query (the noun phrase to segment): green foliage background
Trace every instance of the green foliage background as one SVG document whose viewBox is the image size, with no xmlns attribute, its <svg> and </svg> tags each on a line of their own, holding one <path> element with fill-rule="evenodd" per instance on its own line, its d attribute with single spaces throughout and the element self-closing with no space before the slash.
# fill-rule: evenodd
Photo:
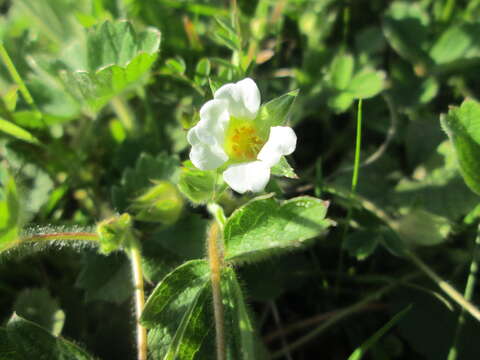
<svg viewBox="0 0 480 360">
<path fill-rule="evenodd" d="M 281 222 L 244 236 L 236 227 L 253 207 L 282 218 L 283 205 L 270 198 L 233 212 L 250 198 L 225 192 L 219 201 L 230 218 L 225 231 L 232 250 L 228 255 L 238 273 L 227 270 L 232 295 L 243 289 L 248 303 L 229 303 L 229 321 L 251 317 L 261 353 L 276 353 L 285 346 L 275 332 L 310 319 L 312 323 L 287 336 L 288 344 L 320 325 L 319 316 L 338 311 L 407 275 L 415 276 L 290 353 L 296 359 L 345 359 L 399 311 L 413 305 L 388 334 L 370 346 L 370 359 L 445 359 L 453 340 L 459 309 L 405 258 L 404 249 L 411 248 L 452 285 L 463 291 L 468 272 L 478 220 L 480 112 L 477 101 L 480 90 L 480 1 L 254 0 L 221 1 L 209 0 L 4 0 L 0 2 L 0 38 L 34 101 L 28 100 L 3 63 L 0 67 L 0 250 L 19 234 L 90 230 L 95 223 L 121 211 L 139 212 L 147 189 L 159 182 L 174 184 L 158 210 L 158 223 L 138 216 L 136 225 L 143 248 L 147 293 L 179 264 L 203 267 L 204 242 L 208 221 L 207 211 L 194 203 L 207 202 L 213 178 L 208 172 L 199 173 L 188 161 L 187 131 L 198 119 L 198 110 L 218 86 L 250 76 L 259 84 L 263 103 L 299 89 L 288 120 L 298 135 L 298 147 L 288 161 L 294 167 L 277 172 L 291 178 L 274 177 L 266 189 L 284 200 L 303 195 L 314 195 L 330 202 L 328 216 L 338 224 L 320 239 L 303 226 L 286 230 Z M 0 254 L 0 338 L 22 338 L 22 333 L 35 332 L 44 338 L 52 359 L 67 351 L 85 356 L 68 338 L 100 359 L 133 359 L 135 354 L 130 263 L 122 253 L 99 255 L 91 245 L 64 246 L 36 246 Z M 478 359 L 480 325 L 467 317 L 458 347 L 461 360 Z M 356 194 L 350 193 L 355 145 L 357 100 L 363 100 L 362 158 Z M 279 238 L 290 249 L 296 241 L 309 244 L 296 251 L 276 251 L 272 258 L 269 248 Z M 211 301 L 203 283 L 190 287 L 206 305 Z M 250 236 L 252 254 L 235 253 L 236 245 Z M 0 344 L 0 359 L 16 359 L 9 344 Z M 209 324 L 209 308 L 199 315 Z M 471 302 L 479 303 L 478 291 Z M 306 212 L 309 219 L 320 215 Z"/>
</svg>

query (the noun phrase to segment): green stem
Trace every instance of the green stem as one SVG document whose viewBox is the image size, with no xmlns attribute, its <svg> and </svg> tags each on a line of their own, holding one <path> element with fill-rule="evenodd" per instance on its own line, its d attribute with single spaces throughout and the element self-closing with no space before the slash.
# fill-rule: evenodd
<svg viewBox="0 0 480 360">
<path fill-rule="evenodd" d="M 42 115 L 35 103 L 30 93 L 23 80 L 16 69 L 7 51 L 2 42 L 0 42 L 0 56 L 12 78 L 18 86 L 21 93 L 28 105 L 29 105 L 33 108 L 35 115 L 38 119 L 42 119 Z"/>
<path fill-rule="evenodd" d="M 450 20 L 453 10 L 455 7 L 455 0 L 446 0 L 443 10 L 441 19 L 443 22 L 447 22 Z"/>
<path fill-rule="evenodd" d="M 472 260 L 470 265 L 470 269 L 464 293 L 465 300 L 470 301 L 472 299 L 476 281 L 476 275 L 478 271 L 478 253 L 480 250 L 480 225 L 479 225 L 476 238 L 474 247 Z M 458 353 L 457 348 L 463 326 L 465 322 L 465 310 L 463 307 L 458 317 L 456 330 L 454 340 L 448 354 L 448 360 L 456 360 Z"/>
<path fill-rule="evenodd" d="M 288 352 L 297 349 L 317 337 L 332 326 L 350 315 L 359 311 L 365 307 L 368 304 L 378 299 L 412 277 L 416 276 L 416 274 L 409 274 L 399 281 L 382 288 L 358 302 L 338 312 L 313 330 L 289 345 L 288 348 L 284 348 L 272 354 L 271 358 L 274 359 L 282 357 Z"/>
<path fill-rule="evenodd" d="M 51 241 L 85 241 L 98 242 L 99 238 L 96 233 L 82 232 L 58 232 L 60 233 L 39 234 L 33 235 L 26 237 L 20 237 L 15 241 L 11 243 L 8 247 L 3 250 L 4 251 L 8 250 L 25 243 L 29 243 Z"/>
<path fill-rule="evenodd" d="M 117 96 L 111 99 L 110 103 L 113 109 L 126 130 L 129 132 L 135 131 L 135 122 L 134 117 L 130 109 L 127 104 L 124 100 Z"/>
<path fill-rule="evenodd" d="M 362 132 L 362 101 L 361 99 L 358 101 L 357 114 L 356 139 L 354 164 L 352 177 L 350 198 L 355 196 L 358 181 L 359 172 L 360 164 L 361 142 Z M 347 221 L 343 229 L 340 251 L 338 269 L 338 274 L 342 273 L 343 265 L 343 254 L 342 250 L 349 227 L 350 222 L 352 217 L 352 205 L 350 205 L 348 209 L 347 216 Z M 335 289 L 335 293 L 339 293 L 338 292 L 340 285 L 340 278 L 338 278 Z"/>
<path fill-rule="evenodd" d="M 144 285 L 141 253 L 140 246 L 137 241 L 134 241 L 130 249 L 130 255 L 132 267 L 134 286 L 135 307 L 136 313 L 137 341 L 137 360 L 147 360 L 147 329 L 141 325 L 140 319 L 144 308 L 145 302 Z"/>
<path fill-rule="evenodd" d="M 470 313 L 476 320 L 480 321 L 480 313 L 479 309 L 475 306 L 468 300 L 462 296 L 459 292 L 439 276 L 426 264 L 415 254 L 410 250 L 407 254 L 414 264 L 436 283 L 438 287 L 442 289 L 452 300 L 462 307 L 462 309 Z"/>
<path fill-rule="evenodd" d="M 223 262 L 223 250 L 221 246 L 221 228 L 218 222 L 214 221 L 210 227 L 207 238 L 207 243 L 208 255 L 211 273 L 212 292 L 216 334 L 216 344 L 217 360 L 225 360 L 226 358 L 225 336 L 224 321 L 224 310 L 221 289 L 221 272 L 224 265 Z"/>
</svg>

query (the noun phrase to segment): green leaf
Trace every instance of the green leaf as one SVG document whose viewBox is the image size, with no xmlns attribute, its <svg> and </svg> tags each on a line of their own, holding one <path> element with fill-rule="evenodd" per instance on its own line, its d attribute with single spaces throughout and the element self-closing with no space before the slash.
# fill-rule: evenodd
<svg viewBox="0 0 480 360">
<path fill-rule="evenodd" d="M 350 82 L 352 78 L 354 66 L 354 60 L 351 54 L 344 54 L 340 53 L 334 58 L 330 68 L 331 84 L 334 88 L 338 90 L 342 90 L 346 89 Z"/>
<path fill-rule="evenodd" d="M 165 63 L 166 67 L 174 74 L 177 74 L 182 75 L 185 73 L 186 69 L 186 65 L 184 60 L 180 57 L 175 57 L 177 58 L 171 58 L 166 60 Z"/>
<path fill-rule="evenodd" d="M 203 204 L 211 200 L 214 194 L 218 176 L 216 171 L 205 171 L 195 168 L 190 161 L 184 162 L 180 173 L 180 177 L 178 185 L 179 190 L 191 201 L 195 204 Z"/>
<path fill-rule="evenodd" d="M 473 100 L 465 100 L 460 107 L 455 107 L 450 109 L 447 115 L 442 115 L 441 120 L 442 126 L 447 133 L 454 147 L 462 175 L 465 182 L 470 188 L 474 192 L 480 195 L 480 104 Z"/>
<path fill-rule="evenodd" d="M 342 92 L 332 95 L 328 100 L 328 106 L 337 113 L 340 113 L 346 111 L 352 104 L 354 100 L 354 97 L 348 92 Z"/>
<path fill-rule="evenodd" d="M 0 252 L 6 249 L 17 240 L 19 231 L 19 200 L 16 185 L 13 176 L 11 176 L 5 167 L 0 167 L 0 246 Z"/>
<path fill-rule="evenodd" d="M 133 288 L 130 280 L 131 276 L 131 267 L 128 258 L 122 253 L 113 253 L 107 256 L 93 252 L 84 252 L 82 260 L 82 269 L 75 282 L 75 286 L 85 291 L 85 299 L 87 302 L 98 301 L 105 301 L 120 304 L 127 300 L 130 296 Z"/>
<path fill-rule="evenodd" d="M 253 360 L 257 358 L 256 353 L 256 341 L 255 334 L 239 283 L 233 268 L 226 267 L 223 271 L 222 276 L 222 295 L 224 299 L 225 311 L 225 329 L 228 358 L 238 360 Z"/>
<path fill-rule="evenodd" d="M 432 214 L 422 209 L 414 209 L 414 210 L 396 220 L 391 224 L 393 228 L 406 243 L 415 245 L 430 246 L 437 245 L 445 241 L 451 229 L 451 224 L 447 218 Z"/>
<path fill-rule="evenodd" d="M 334 223 L 325 217 L 329 203 L 316 198 L 305 196 L 292 199 L 280 204 L 270 195 L 258 197 L 235 211 L 228 219 L 224 229 L 225 249 L 225 258 L 230 261 L 237 262 L 254 261 L 282 251 L 293 250 L 306 244 L 308 240 L 316 237 L 326 232 L 327 228 Z"/>
<path fill-rule="evenodd" d="M 1 357 L 10 360 L 49 359 L 88 360 L 94 359 L 83 350 L 74 344 L 62 338 L 55 337 L 46 330 L 32 322 L 14 314 L 4 329 L 0 329 L 0 356 L 5 355 L 9 357 Z"/>
<path fill-rule="evenodd" d="M 479 39 L 470 35 L 480 32 L 480 24 L 462 24 L 460 25 L 454 25 L 446 29 L 432 47 L 430 51 L 430 55 L 432 59 L 437 65 L 441 65 L 445 68 L 448 64 L 451 71 L 453 66 L 457 65 L 459 70 L 464 70 L 466 61 L 475 58 L 480 59 L 480 44 Z"/>
<path fill-rule="evenodd" d="M 158 30 L 150 28 L 137 34 L 129 22 L 123 21 L 112 23 L 107 21 L 101 25 L 93 27 L 87 35 L 87 69 L 71 69 L 63 74 L 63 79 L 66 84 L 66 88 L 70 90 L 74 96 L 87 104 L 93 112 L 97 112 L 114 96 L 119 94 L 144 76 L 156 60 L 160 42 L 160 34 Z"/>
<path fill-rule="evenodd" d="M 210 283 L 209 266 L 207 260 L 192 260 L 180 266 L 167 275 L 156 287 L 147 300 L 141 319 L 143 325 L 149 328 L 149 348 L 154 359 L 194 359 L 195 353 L 199 350 L 207 335 L 212 321 L 210 297 L 211 292 Z"/>
<path fill-rule="evenodd" d="M 211 65 L 209 59 L 207 58 L 202 58 L 197 64 L 195 71 L 194 80 L 196 84 L 200 86 L 204 86 L 207 82 L 209 78 L 211 69 Z"/>
<path fill-rule="evenodd" d="M 0 118 L 0 131 L 8 135 L 23 141 L 34 144 L 40 144 L 39 140 L 26 130 L 15 124 L 11 122 L 4 119 Z"/>
<path fill-rule="evenodd" d="M 178 176 L 180 163 L 177 157 L 172 156 L 162 153 L 154 157 L 143 152 L 138 159 L 134 168 L 128 168 L 124 171 L 119 185 L 113 187 L 112 192 L 112 200 L 115 207 L 119 211 L 127 211 L 132 202 L 155 184 L 153 182 L 163 180 L 175 184 L 178 182 Z"/>
<path fill-rule="evenodd" d="M 428 45 L 428 34 L 427 30 L 430 22 L 429 18 L 426 12 L 421 8 L 420 4 L 403 1 L 394 1 L 386 12 L 383 21 L 383 31 L 386 38 L 390 45 L 397 51 L 399 55 L 416 65 L 428 65 L 430 60 L 426 52 Z"/>
<path fill-rule="evenodd" d="M 279 162 L 271 168 L 271 173 L 274 175 L 278 176 L 282 176 L 294 179 L 298 179 L 298 177 L 293 169 L 290 165 L 287 160 L 284 156 L 282 156 Z"/>
<path fill-rule="evenodd" d="M 347 237 L 346 238 L 343 247 L 348 251 L 349 255 L 355 257 L 360 261 L 365 259 L 374 253 L 378 245 L 379 241 L 378 235 L 372 231 L 357 231 Z"/>
<path fill-rule="evenodd" d="M 364 99 L 372 97 L 383 91 L 384 85 L 385 73 L 371 69 L 365 69 L 354 75 L 347 89 L 348 93 L 352 95 L 356 99 Z"/>
<path fill-rule="evenodd" d="M 14 305 L 15 312 L 20 316 L 41 326 L 56 336 L 60 335 L 65 321 L 65 313 L 60 309 L 58 301 L 51 297 L 47 289 L 42 288 L 40 289 L 31 289 L 23 290 L 18 296 Z"/>
<path fill-rule="evenodd" d="M 412 306 L 411 305 L 406 308 L 397 314 L 391 319 L 381 328 L 373 335 L 359 347 L 349 356 L 348 360 L 358 360 L 362 359 L 365 354 L 371 347 L 377 343 L 379 339 L 403 318 L 410 310 Z"/>
<path fill-rule="evenodd" d="M 283 125 L 287 122 L 292 106 L 300 90 L 294 90 L 272 100 L 261 106 L 259 113 L 255 121 L 260 131 L 265 132 L 268 136 L 269 130 L 272 126 L 276 126 Z"/>
</svg>

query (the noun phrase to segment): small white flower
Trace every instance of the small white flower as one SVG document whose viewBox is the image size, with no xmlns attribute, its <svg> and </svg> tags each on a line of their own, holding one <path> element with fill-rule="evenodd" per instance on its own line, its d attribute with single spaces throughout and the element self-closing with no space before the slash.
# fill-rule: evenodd
<svg viewBox="0 0 480 360">
<path fill-rule="evenodd" d="M 214 99 L 205 103 L 200 110 L 200 121 L 188 133 L 187 138 L 192 147 L 190 154 L 190 158 L 194 166 L 202 170 L 214 170 L 226 163 L 227 167 L 223 174 L 224 180 L 231 188 L 240 193 L 244 193 L 248 191 L 259 192 L 264 189 L 270 178 L 270 169 L 279 162 L 282 156 L 291 154 L 295 150 L 297 138 L 292 128 L 285 126 L 277 126 L 266 128 L 256 119 L 260 108 L 260 93 L 258 87 L 252 79 L 246 78 L 238 82 L 226 84 L 219 88 L 214 95 Z"/>
</svg>

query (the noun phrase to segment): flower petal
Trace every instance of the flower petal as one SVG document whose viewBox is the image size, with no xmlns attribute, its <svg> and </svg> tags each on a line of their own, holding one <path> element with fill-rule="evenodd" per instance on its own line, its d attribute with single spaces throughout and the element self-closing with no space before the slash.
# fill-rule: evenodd
<svg viewBox="0 0 480 360">
<path fill-rule="evenodd" d="M 228 103 L 228 112 L 234 117 L 244 119 L 254 119 L 256 116 L 260 106 L 261 99 L 259 90 L 255 82 L 250 78 L 246 78 L 236 83 L 232 83 L 224 85 L 217 90 L 214 95 L 214 99 L 219 100 L 226 100 Z"/>
<path fill-rule="evenodd" d="M 267 141 L 258 154 L 257 159 L 263 161 L 270 167 L 274 166 L 276 164 L 280 161 L 281 156 L 286 155 L 293 153 L 296 147 L 297 138 L 295 133 L 292 128 L 284 126 L 271 127 L 268 141 Z"/>
<path fill-rule="evenodd" d="M 270 178 L 270 169 L 263 161 L 254 161 L 252 162 L 236 164 L 230 166 L 224 171 L 223 176 L 225 182 L 235 191 L 242 194 L 248 191 L 259 192 L 263 190 L 267 184 Z"/>
<path fill-rule="evenodd" d="M 208 144 L 218 144 L 219 146 L 223 146 L 226 128 L 230 119 L 230 116 L 228 112 L 228 103 L 223 100 L 217 100 L 213 99 L 205 103 L 200 110 L 200 120 L 194 128 L 197 128 L 196 133 L 197 138 L 203 143 Z"/>
<path fill-rule="evenodd" d="M 195 167 L 202 170 L 213 170 L 217 168 L 227 161 L 228 157 L 221 147 L 217 146 L 213 146 L 209 144 L 204 144 L 200 143 L 192 146 L 190 153 L 190 159 Z"/>
</svg>

